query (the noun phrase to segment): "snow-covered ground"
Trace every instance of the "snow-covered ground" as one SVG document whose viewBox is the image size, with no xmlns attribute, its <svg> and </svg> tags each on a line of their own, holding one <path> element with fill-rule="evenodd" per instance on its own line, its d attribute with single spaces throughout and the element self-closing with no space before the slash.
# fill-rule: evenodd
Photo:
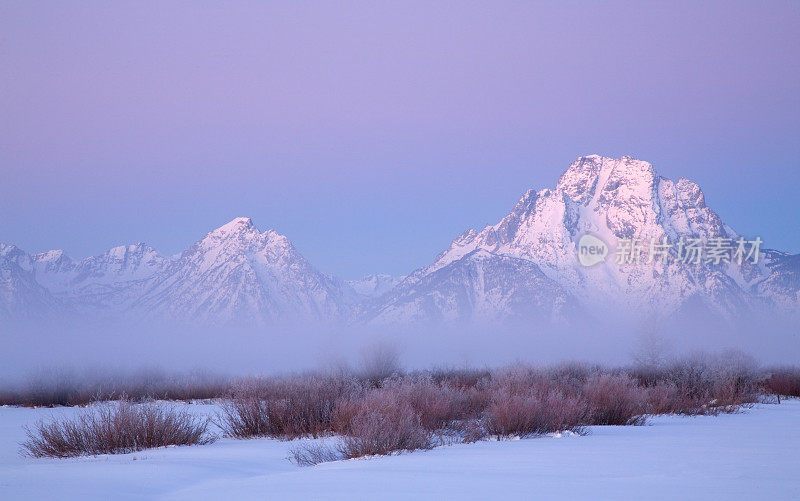
<svg viewBox="0 0 800 501">
<path fill-rule="evenodd" d="M 429 451 L 397 456 L 335 462 L 301 469 L 285 459 L 292 443 L 275 440 L 221 440 L 211 445 L 160 449 L 131 454 L 62 460 L 21 458 L 18 445 L 24 438 L 22 426 L 51 415 L 74 414 L 78 409 L 31 409 L 0 407 L 0 499 L 164 499 L 177 500 L 224 499 L 534 499 L 800 499 L 800 400 L 791 400 L 778 405 L 762 405 L 739 414 L 714 417 L 657 416 L 641 427 L 591 427 L 588 436 L 566 436 L 448 446 Z M 192 405 L 193 412 L 212 413 L 213 405 Z"/>
</svg>

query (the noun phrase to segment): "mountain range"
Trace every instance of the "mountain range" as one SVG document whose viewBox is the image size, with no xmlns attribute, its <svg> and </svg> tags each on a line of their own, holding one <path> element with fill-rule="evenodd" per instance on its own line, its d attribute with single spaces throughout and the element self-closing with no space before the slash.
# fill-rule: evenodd
<svg viewBox="0 0 800 501">
<path fill-rule="evenodd" d="M 598 315 L 608 311 L 669 316 L 691 308 L 731 320 L 752 312 L 800 312 L 800 256 L 762 248 L 756 261 L 687 264 L 677 260 L 616 263 L 612 254 L 601 264 L 585 268 L 577 260 L 576 245 L 582 235 L 593 234 L 614 249 L 614 242 L 636 239 L 640 242 L 725 239 L 735 243 L 741 237 L 707 205 L 701 188 L 687 179 L 672 180 L 659 176 L 649 163 L 628 157 L 615 159 L 594 155 L 579 158 L 564 172 L 554 188 L 526 192 L 509 213 L 496 224 L 463 232 L 431 263 L 403 277 L 371 275 L 357 281 L 345 281 L 319 271 L 298 252 L 287 237 L 272 230 L 260 231 L 249 218 L 237 218 L 207 234 L 178 256 L 165 256 L 143 243 L 116 247 L 98 256 L 75 261 L 59 249 L 31 255 L 13 245 L 0 243 L 0 319 L 34 319 L 55 316 L 164 319 L 210 323 L 250 322 L 265 323 L 304 320 L 386 325 L 399 323 L 496 321 L 535 319 L 561 323 L 579 314 Z"/>
</svg>

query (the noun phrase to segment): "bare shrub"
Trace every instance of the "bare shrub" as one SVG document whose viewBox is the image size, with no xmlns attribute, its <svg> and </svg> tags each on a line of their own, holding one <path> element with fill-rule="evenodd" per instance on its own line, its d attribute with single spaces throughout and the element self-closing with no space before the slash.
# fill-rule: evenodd
<svg viewBox="0 0 800 501">
<path fill-rule="evenodd" d="M 585 382 L 592 376 L 604 372 L 600 366 L 578 361 L 568 361 L 551 367 L 542 372 L 544 375 L 557 386 L 563 390 L 569 390 L 573 392 L 578 392 Z"/>
<path fill-rule="evenodd" d="M 307 435 L 317 437 L 331 430 L 333 413 L 337 401 L 359 390 L 357 385 L 349 379 L 311 376 L 298 379 L 283 380 L 273 388 L 274 394 L 268 395 L 271 405 L 270 419 L 276 429 L 277 434 L 292 438 Z"/>
<path fill-rule="evenodd" d="M 349 423 L 347 433 L 342 439 L 340 450 L 344 458 L 352 458 L 370 455 L 384 455 L 399 451 L 412 451 L 422 449 L 431 449 L 433 445 L 431 433 L 422 427 L 419 416 L 408 402 L 401 399 L 395 392 L 385 389 L 372 389 L 356 404 L 357 410 Z"/>
<path fill-rule="evenodd" d="M 309 376 L 300 376 L 292 378 L 268 379 L 246 379 L 236 383 L 229 399 L 223 402 L 221 411 L 217 418 L 218 424 L 229 437 L 244 438 L 263 436 L 289 438 L 295 438 L 307 435 L 317 437 L 333 429 L 334 410 L 337 402 L 359 390 L 358 386 L 350 379 L 335 377 Z"/>
<path fill-rule="evenodd" d="M 753 357 L 737 350 L 725 350 L 714 357 L 711 369 L 715 375 L 712 387 L 713 405 L 718 407 L 737 406 L 757 402 L 760 396 L 761 390 L 758 384 L 763 378 L 757 362 Z"/>
<path fill-rule="evenodd" d="M 675 384 L 670 382 L 660 382 L 649 387 L 646 387 L 647 397 L 647 414 L 668 414 L 679 413 L 684 409 L 690 406 Z"/>
<path fill-rule="evenodd" d="M 326 462 L 336 461 L 344 458 L 340 450 L 325 443 L 312 442 L 308 443 L 299 444 L 289 449 L 289 459 L 299 466 L 311 466 Z"/>
<path fill-rule="evenodd" d="M 274 435 L 274 430 L 271 426 L 268 411 L 268 401 L 253 395 L 234 393 L 230 398 L 221 402 L 221 408 L 216 418 L 216 423 L 223 431 L 226 436 L 237 438 L 261 437 Z"/>
<path fill-rule="evenodd" d="M 471 387 L 459 388 L 452 386 L 448 383 L 436 383 L 428 375 L 386 379 L 383 383 L 383 389 L 394 393 L 397 399 L 409 405 L 418 416 L 422 427 L 430 431 L 442 431 L 448 429 L 458 429 L 461 421 L 479 418 L 488 405 L 489 395 L 486 388 Z M 350 424 L 363 407 L 364 392 L 355 392 L 349 397 L 337 401 L 332 418 L 332 431 L 342 434 L 347 434 Z"/>
<path fill-rule="evenodd" d="M 475 419 L 471 419 L 466 421 L 462 422 L 457 425 L 456 430 L 461 434 L 463 443 L 473 443 L 488 438 L 489 433 L 481 420 Z"/>
<path fill-rule="evenodd" d="M 123 396 L 132 401 L 161 400 L 177 400 L 208 399 L 223 396 L 230 388 L 229 380 L 223 377 L 197 371 L 186 374 L 168 375 L 159 369 L 143 369 L 132 373 L 90 372 L 79 374 L 74 371 L 56 368 L 44 370 L 29 376 L 26 382 L 14 388 L 4 388 L 0 396 L 0 405 L 21 405 L 31 407 L 44 407 L 85 405 L 97 401 L 117 399 Z"/>
<path fill-rule="evenodd" d="M 787 396 L 800 397 L 800 367 L 795 367 L 786 366 L 770 368 L 765 372 L 767 374 L 762 383 L 763 388 L 767 391 L 776 395 L 783 396 Z"/>
<path fill-rule="evenodd" d="M 633 369 L 632 374 L 642 385 L 652 388 L 659 386 L 674 386 L 677 390 L 677 394 L 674 398 L 664 399 L 649 412 L 656 412 L 659 407 L 664 411 L 691 415 L 702 414 L 713 414 L 736 411 L 741 405 L 758 401 L 760 397 L 762 374 L 754 360 L 741 352 L 729 350 L 714 355 L 696 354 L 671 361 L 662 367 L 642 373 L 641 369 Z M 653 407 L 653 399 L 664 392 L 664 388 L 650 392 L 650 403 Z"/>
<path fill-rule="evenodd" d="M 665 365 L 669 360 L 672 350 L 672 346 L 668 339 L 664 337 L 659 327 L 658 321 L 654 318 L 649 318 L 640 327 L 635 346 L 632 356 L 635 366 L 648 370 L 656 369 Z"/>
<path fill-rule="evenodd" d="M 395 344 L 387 341 L 377 341 L 362 350 L 361 358 L 360 376 L 372 386 L 376 387 L 380 386 L 383 381 L 393 376 L 401 375 L 402 369 L 400 362 L 400 355 L 399 350 Z"/>
<path fill-rule="evenodd" d="M 647 392 L 636 384 L 635 380 L 626 375 L 617 375 L 603 374 L 591 377 L 584 385 L 584 394 L 588 408 L 588 424 L 605 425 L 621 425 L 640 424 L 644 422 L 643 415 L 646 411 L 647 399 Z"/>
<path fill-rule="evenodd" d="M 41 421 L 32 428 L 25 428 L 28 440 L 22 444 L 24 453 L 36 457 L 53 457 L 62 458 L 86 455 L 129 453 L 145 449 L 171 445 L 191 445 L 208 443 L 214 439 L 207 434 L 208 421 L 162 403 L 152 403 L 134 404 L 126 399 L 113 404 L 108 404 L 86 411 L 74 419 L 64 419 L 47 422 Z"/>
<path fill-rule="evenodd" d="M 396 393 L 399 398 L 409 403 L 414 411 L 419 415 L 421 424 L 426 430 L 440 430 L 446 428 L 454 422 L 479 416 L 485 406 L 482 401 L 481 390 L 474 388 L 456 388 L 445 382 L 437 384 L 428 376 L 418 376 L 388 381 L 384 387 Z"/>
<path fill-rule="evenodd" d="M 346 434 L 350 429 L 351 422 L 361 409 L 364 392 L 342 398 L 337 401 L 331 417 L 331 431 L 337 434 L 342 435 Z"/>
<path fill-rule="evenodd" d="M 641 423 L 647 413 L 713 414 L 736 411 L 741 405 L 763 400 L 763 391 L 785 395 L 800 394 L 800 370 L 791 367 L 762 371 L 750 357 L 734 351 L 643 364 L 627 369 L 608 369 L 576 361 L 544 369 L 519 364 L 496 370 L 451 369 L 401 374 L 395 350 L 377 344 L 358 377 L 341 370 L 325 374 L 243 379 L 235 382 L 209 376 L 170 377 L 157 370 L 144 371 L 118 379 L 82 379 L 71 373 L 60 373 L 50 379 L 32 381 L 25 395 L 26 401 L 71 405 L 109 396 L 124 388 L 133 391 L 136 399 L 151 395 L 172 398 L 189 398 L 193 395 L 225 393 L 216 420 L 226 435 L 239 438 L 263 436 L 280 438 L 317 437 L 335 433 L 343 437 L 336 447 L 309 443 L 293 449 L 292 458 L 299 465 L 344 458 L 430 448 L 436 443 L 471 442 L 492 435 L 506 437 L 574 430 L 593 424 L 620 425 Z M 77 420 L 40 424 L 29 433 L 28 454 L 67 455 L 99 453 L 114 449 L 124 451 L 182 441 L 177 430 L 170 435 L 165 430 L 176 420 L 166 415 L 140 415 L 129 399 L 115 406 L 110 403 Z M 150 429 L 164 431 L 158 438 L 154 431 L 144 440 L 137 437 L 133 445 L 114 436 L 121 434 L 132 440 L 135 422 L 151 420 Z M 4 391 L 2 399 L 19 397 Z M 114 424 L 107 429 L 101 427 L 102 422 Z M 179 422 L 183 430 L 191 423 Z"/>
<path fill-rule="evenodd" d="M 511 436 L 523 436 L 569 430 L 579 430 L 586 408 L 578 398 L 566 396 L 556 390 L 532 391 L 526 394 L 517 393 L 506 390 L 494 395 L 486 414 L 485 427 L 488 433 L 503 438 Z"/>
<path fill-rule="evenodd" d="M 491 371 L 487 369 L 458 368 L 452 369 L 438 368 L 427 372 L 432 381 L 438 384 L 445 384 L 454 388 L 461 389 L 474 388 L 481 382 L 491 378 Z"/>
<path fill-rule="evenodd" d="M 223 396 L 230 390 L 231 382 L 228 378 L 202 371 L 193 371 L 189 373 L 168 375 L 160 370 L 151 371 L 141 371 L 128 377 L 124 377 L 113 387 L 108 388 L 107 392 L 110 397 L 118 396 L 123 393 L 130 398 L 138 401 L 152 399 L 189 401 L 196 399 L 211 399 Z"/>
<path fill-rule="evenodd" d="M 79 378 L 74 371 L 62 369 L 51 369 L 36 374 L 31 377 L 21 392 L 20 405 L 36 406 L 75 405 L 81 401 L 91 399 L 91 392 L 97 392 L 97 388 L 89 388 Z"/>
</svg>

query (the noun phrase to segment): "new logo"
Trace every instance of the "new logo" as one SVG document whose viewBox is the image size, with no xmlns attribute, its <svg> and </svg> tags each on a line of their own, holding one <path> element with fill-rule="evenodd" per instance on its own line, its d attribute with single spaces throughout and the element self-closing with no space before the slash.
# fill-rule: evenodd
<svg viewBox="0 0 800 501">
<path fill-rule="evenodd" d="M 582 266 L 589 267 L 604 261 L 608 253 L 608 247 L 604 241 L 593 235 L 588 233 L 581 236 L 577 245 L 578 260 Z"/>
</svg>

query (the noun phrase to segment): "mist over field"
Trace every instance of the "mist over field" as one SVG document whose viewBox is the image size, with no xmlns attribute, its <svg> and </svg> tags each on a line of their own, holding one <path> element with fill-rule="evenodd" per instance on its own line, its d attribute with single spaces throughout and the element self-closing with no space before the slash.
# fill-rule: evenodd
<svg viewBox="0 0 800 501">
<path fill-rule="evenodd" d="M 701 187 L 683 177 L 676 182 L 659 175 L 650 163 L 630 157 L 614 158 L 591 155 L 574 160 L 551 189 L 527 190 L 498 223 L 462 232 L 441 254 L 404 276 L 373 274 L 358 280 L 344 280 L 317 269 L 284 234 L 259 228 L 251 218 L 239 217 L 207 233 L 179 255 L 165 256 L 144 243 L 116 246 L 99 255 L 75 261 L 61 249 L 32 255 L 13 245 L 0 244 L 0 271 L 7 280 L 0 283 L 0 347 L 14 355 L 0 370 L 8 378 L 47 367 L 76 367 L 123 371 L 155 366 L 169 372 L 199 370 L 233 374 L 286 372 L 356 364 L 360 353 L 374 343 L 392 343 L 407 368 L 439 366 L 497 366 L 520 360 L 542 364 L 577 358 L 607 364 L 627 363 L 640 338 L 659 338 L 676 354 L 734 349 L 749 353 L 763 363 L 794 362 L 800 353 L 796 323 L 800 308 L 800 258 L 787 252 L 761 247 L 761 238 L 741 236 L 707 205 Z M 586 234 L 604 251 L 599 261 L 579 262 L 578 247 Z M 647 255 L 659 241 L 668 249 L 662 257 L 625 256 L 625 242 Z M 683 250 L 687 240 L 709 253 L 690 260 Z M 714 243 L 723 251 L 713 259 Z"/>
<path fill-rule="evenodd" d="M 276 374 L 303 371 L 327 371 L 358 367 L 365 353 L 377 345 L 389 346 L 398 353 L 402 366 L 409 370 L 443 367 L 494 367 L 520 362 L 548 365 L 570 360 L 580 360 L 607 365 L 628 365 L 643 343 L 658 342 L 666 356 L 680 356 L 700 351 L 709 353 L 729 349 L 741 350 L 764 364 L 795 363 L 800 356 L 800 342 L 795 324 L 789 319 L 754 317 L 733 325 L 722 320 L 710 321 L 707 314 L 669 322 L 623 320 L 619 318 L 573 320 L 573 325 L 554 325 L 541 321 L 495 323 L 480 325 L 424 324 L 388 327 L 319 324 L 309 325 L 237 326 L 208 326 L 139 322 L 20 322 L 0 327 L 0 352 L 8 354 L 0 368 L 0 385 L 16 384 L 37 378 L 56 379 L 66 374 L 79 377 L 101 378 L 105 376 L 153 372 L 169 375 L 193 373 L 238 376 L 253 374 Z"/>
</svg>

